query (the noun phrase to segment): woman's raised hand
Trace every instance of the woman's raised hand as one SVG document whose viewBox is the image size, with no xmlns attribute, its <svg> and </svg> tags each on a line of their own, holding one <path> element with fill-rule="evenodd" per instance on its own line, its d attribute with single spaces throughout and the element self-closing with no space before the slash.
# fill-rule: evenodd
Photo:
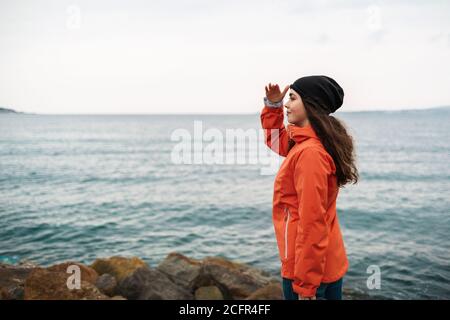
<svg viewBox="0 0 450 320">
<path fill-rule="evenodd" d="M 273 84 L 269 83 L 265 88 L 266 94 L 267 99 L 273 103 L 276 103 L 283 100 L 284 97 L 289 89 L 289 85 L 284 88 L 283 92 L 281 92 L 278 84 Z"/>
</svg>

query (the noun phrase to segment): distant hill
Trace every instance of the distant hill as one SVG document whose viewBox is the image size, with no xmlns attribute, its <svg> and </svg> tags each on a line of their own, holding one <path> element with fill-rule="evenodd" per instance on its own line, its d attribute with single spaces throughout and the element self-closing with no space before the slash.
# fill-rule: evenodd
<svg viewBox="0 0 450 320">
<path fill-rule="evenodd" d="M 438 111 L 450 111 L 450 106 L 443 106 L 441 107 L 440 107 L 431 108 Z"/>
<path fill-rule="evenodd" d="M 351 111 L 347 111 L 343 110 L 337 112 L 342 114 L 347 113 L 394 113 L 392 114 L 401 113 L 415 113 L 444 112 L 446 113 L 450 111 L 450 106 L 440 106 L 436 107 L 423 108 L 411 109 L 400 109 L 388 110 L 384 109 L 374 110 L 367 110 Z"/>
<path fill-rule="evenodd" d="M 392 112 L 407 113 L 448 113 L 450 110 L 450 106 L 440 106 L 438 107 L 434 107 L 419 109 L 406 109 L 395 111 L 389 111 L 387 112 L 394 113 Z"/>
<path fill-rule="evenodd" d="M 345 110 L 338 110 L 336 114 L 338 115 L 341 114 L 356 114 L 379 113 L 419 113 L 444 113 L 446 114 L 450 112 L 450 106 L 439 106 L 435 107 L 424 108 L 410 109 L 399 109 L 389 110 L 385 109 L 371 110 L 353 110 L 349 111 L 344 109 Z M 259 115 L 260 114 L 260 110 L 253 114 Z"/>
<path fill-rule="evenodd" d="M 22 112 L 18 112 L 12 109 L 0 107 L 0 114 L 11 113 L 18 114 L 16 113 L 20 113 Z"/>
</svg>

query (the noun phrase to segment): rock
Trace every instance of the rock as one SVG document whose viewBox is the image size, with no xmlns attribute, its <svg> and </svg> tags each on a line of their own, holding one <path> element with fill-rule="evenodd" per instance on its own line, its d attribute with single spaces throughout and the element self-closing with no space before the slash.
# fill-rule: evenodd
<svg viewBox="0 0 450 320">
<path fill-rule="evenodd" d="M 30 273 L 33 269 L 29 266 L 16 266 L 5 264 L 0 264 L 0 299 L 9 300 L 20 300 L 24 298 L 24 286 L 25 280 Z"/>
<path fill-rule="evenodd" d="M 214 286 L 205 286 L 207 287 L 202 287 L 198 288 L 195 292 L 195 299 L 198 300 L 222 300 L 224 299 L 223 295 L 218 287 Z"/>
<path fill-rule="evenodd" d="M 168 276 L 174 283 L 184 287 L 192 292 L 199 286 L 199 278 L 201 274 L 201 270 L 202 262 L 199 260 L 192 259 L 185 256 L 179 253 L 171 253 L 158 265 L 157 269 Z"/>
<path fill-rule="evenodd" d="M 13 287 L 0 288 L 0 300 L 23 300 L 24 298 L 24 287 L 22 286 L 11 286 Z"/>
<path fill-rule="evenodd" d="M 110 297 L 112 298 L 109 300 L 127 300 L 125 297 L 117 295 L 117 296 Z"/>
<path fill-rule="evenodd" d="M 98 276 L 97 272 L 93 269 L 87 266 L 80 263 L 74 262 L 68 261 L 70 262 L 66 262 L 51 266 L 46 269 L 53 272 L 59 272 L 64 273 L 68 275 L 70 275 L 71 274 L 67 273 L 69 266 L 74 265 L 78 266 L 80 269 L 81 279 L 82 281 L 86 281 L 94 285 L 95 285 Z"/>
<path fill-rule="evenodd" d="M 226 259 L 218 257 L 209 257 L 202 260 L 195 260 L 178 253 L 171 253 L 160 263 L 157 269 L 165 274 L 175 283 L 186 288 L 189 292 L 195 292 L 197 288 L 215 286 L 221 292 L 222 298 L 229 299 L 244 299 L 260 289 L 271 283 L 279 282 L 264 271 L 242 264 L 230 261 Z"/>
<path fill-rule="evenodd" d="M 117 257 L 113 257 L 105 259 L 99 259 L 95 260 L 91 266 L 100 276 L 106 273 L 115 277 L 115 278 L 118 283 L 128 276 L 132 274 L 139 268 L 144 267 L 149 267 L 146 263 L 140 259 L 136 257 L 128 258 L 116 256 Z"/>
<path fill-rule="evenodd" d="M 32 261 L 24 259 L 20 261 L 19 260 L 18 266 L 24 268 L 31 268 L 31 269 L 40 267 L 40 266 Z"/>
<path fill-rule="evenodd" d="M 145 266 L 138 269 L 130 275 L 118 283 L 117 292 L 128 299 L 149 300 L 177 300 L 184 299 L 186 300 L 193 299 L 193 295 L 188 291 L 172 282 L 167 275 L 156 269 L 151 269 Z"/>
<path fill-rule="evenodd" d="M 102 294 L 97 288 L 87 281 L 81 281 L 80 289 L 69 289 L 67 285 L 67 281 L 70 274 L 64 273 L 65 272 L 53 271 L 46 269 L 39 268 L 32 270 L 25 281 L 24 296 L 25 300 L 79 300 L 84 299 L 91 300 L 108 299 L 108 297 Z"/>
<path fill-rule="evenodd" d="M 283 300 L 284 298 L 281 286 L 281 283 L 277 283 L 273 282 L 257 290 L 245 299 L 248 300 Z"/>
<path fill-rule="evenodd" d="M 272 282 L 273 283 L 278 282 L 275 278 L 271 277 L 268 273 L 245 264 L 233 262 L 220 257 L 208 257 L 203 260 L 202 267 L 202 271 L 203 277 L 207 277 L 211 278 L 224 294 L 225 299 L 244 299 L 259 289 L 260 289 Z"/>
<path fill-rule="evenodd" d="M 95 285 L 100 291 L 106 295 L 110 296 L 114 296 L 115 290 L 116 292 L 117 283 L 116 279 L 111 275 L 106 273 L 97 278 Z"/>
</svg>

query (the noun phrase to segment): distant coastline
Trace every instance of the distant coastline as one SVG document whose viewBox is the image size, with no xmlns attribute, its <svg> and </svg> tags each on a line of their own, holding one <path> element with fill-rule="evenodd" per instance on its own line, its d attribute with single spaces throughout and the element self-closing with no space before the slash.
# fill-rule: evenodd
<svg viewBox="0 0 450 320">
<path fill-rule="evenodd" d="M 420 108 L 410 109 L 396 109 L 390 110 L 386 109 L 370 110 L 361 110 L 349 111 L 341 110 L 343 111 L 338 111 L 338 113 L 372 113 L 376 112 L 389 113 L 397 113 L 412 112 L 416 112 L 443 111 L 450 111 L 450 106 L 439 106 L 435 107 Z"/>
<path fill-rule="evenodd" d="M 56 114 L 46 113 L 42 113 L 39 115 L 43 115 L 80 116 L 153 116 L 151 115 L 160 116 L 180 116 L 187 115 L 200 116 L 204 115 L 207 116 L 211 115 L 215 116 L 222 115 L 227 116 L 252 115 L 256 114 L 257 116 L 260 112 L 259 110 L 255 113 L 172 113 L 132 113 L 128 114 L 112 113 L 85 114 L 79 113 L 80 114 L 64 113 Z M 411 109 L 399 109 L 389 110 L 385 109 L 371 110 L 353 110 L 349 111 L 345 110 L 339 110 L 336 114 L 344 114 L 373 113 L 405 113 L 430 112 L 439 112 L 443 111 L 445 112 L 450 111 L 450 106 L 438 106 L 434 107 Z M 3 107 L 0 107 L 0 114 L 30 114 L 35 115 L 38 113 L 32 113 L 17 111 L 15 109 Z"/>
<path fill-rule="evenodd" d="M 13 109 L 8 108 L 0 107 L 0 114 L 21 114 L 24 112 L 19 112 Z"/>
</svg>

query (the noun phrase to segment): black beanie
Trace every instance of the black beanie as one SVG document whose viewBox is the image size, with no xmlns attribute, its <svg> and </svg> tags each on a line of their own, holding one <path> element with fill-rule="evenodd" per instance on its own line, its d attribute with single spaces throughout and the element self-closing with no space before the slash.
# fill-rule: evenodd
<svg viewBox="0 0 450 320">
<path fill-rule="evenodd" d="M 294 83 L 290 85 L 290 88 L 296 91 L 300 96 L 309 98 L 316 102 L 321 109 L 328 114 L 334 112 L 343 105 L 344 91 L 334 79 L 323 75 L 314 75 L 312 76 L 307 76 L 297 79 Z"/>
</svg>

